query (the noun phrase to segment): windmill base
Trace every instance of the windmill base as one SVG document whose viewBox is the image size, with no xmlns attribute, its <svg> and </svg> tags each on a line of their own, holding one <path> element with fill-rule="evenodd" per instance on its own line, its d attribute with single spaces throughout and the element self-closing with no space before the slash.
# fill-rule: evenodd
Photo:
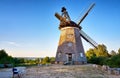
<svg viewBox="0 0 120 78">
<path fill-rule="evenodd" d="M 76 27 L 66 27 L 61 29 L 61 33 L 59 42 L 57 51 L 56 56 L 56 61 L 55 59 L 57 65 L 58 64 L 62 64 L 69 65 L 73 65 L 86 64 L 87 62 L 87 61 L 84 51 L 81 38 L 80 34 L 79 30 L 80 32 L 80 29 Z"/>
</svg>

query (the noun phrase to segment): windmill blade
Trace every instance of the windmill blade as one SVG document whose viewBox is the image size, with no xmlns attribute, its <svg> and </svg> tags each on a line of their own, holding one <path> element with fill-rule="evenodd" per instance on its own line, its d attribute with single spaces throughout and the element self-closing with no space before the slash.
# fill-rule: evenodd
<svg viewBox="0 0 120 78">
<path fill-rule="evenodd" d="M 80 29 L 80 34 L 82 37 L 83 38 L 93 46 L 96 48 L 97 48 L 98 44 L 92 39 L 84 32 L 81 30 Z"/>
<path fill-rule="evenodd" d="M 91 4 L 91 5 L 84 15 L 82 17 L 78 23 L 78 25 L 80 25 L 82 21 L 83 21 L 90 11 L 95 5 L 95 3 Z"/>
<path fill-rule="evenodd" d="M 66 19 L 58 14 L 59 13 L 55 13 L 56 18 L 62 22 L 66 22 Z"/>
</svg>

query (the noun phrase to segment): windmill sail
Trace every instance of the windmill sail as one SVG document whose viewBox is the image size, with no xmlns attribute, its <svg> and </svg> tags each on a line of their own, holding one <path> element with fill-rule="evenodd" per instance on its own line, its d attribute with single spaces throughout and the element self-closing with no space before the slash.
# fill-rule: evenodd
<svg viewBox="0 0 120 78">
<path fill-rule="evenodd" d="M 84 32 L 81 30 L 80 29 L 80 34 L 82 37 L 83 38 L 93 46 L 96 48 L 97 48 L 98 44 L 92 39 Z"/>
<path fill-rule="evenodd" d="M 66 19 L 58 14 L 59 13 L 55 13 L 56 18 L 60 20 L 62 22 L 66 22 Z"/>
<path fill-rule="evenodd" d="M 78 23 L 78 25 L 80 25 L 82 21 L 83 21 L 90 11 L 95 5 L 95 3 L 91 4 L 91 5 L 87 11 L 82 17 Z"/>
</svg>

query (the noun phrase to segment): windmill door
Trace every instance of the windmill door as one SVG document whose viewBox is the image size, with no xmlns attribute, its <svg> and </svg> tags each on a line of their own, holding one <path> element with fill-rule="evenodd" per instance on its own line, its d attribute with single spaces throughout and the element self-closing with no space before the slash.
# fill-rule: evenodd
<svg viewBox="0 0 120 78">
<path fill-rule="evenodd" d="M 68 61 L 71 62 L 72 60 L 72 54 L 68 54 Z"/>
<path fill-rule="evenodd" d="M 72 64 L 72 53 L 68 53 L 70 54 L 67 54 L 67 62 L 70 64 Z"/>
</svg>

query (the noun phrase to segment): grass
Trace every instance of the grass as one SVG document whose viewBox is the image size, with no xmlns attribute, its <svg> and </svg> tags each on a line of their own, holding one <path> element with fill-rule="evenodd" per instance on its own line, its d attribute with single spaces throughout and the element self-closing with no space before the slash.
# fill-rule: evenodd
<svg viewBox="0 0 120 78">
<path fill-rule="evenodd" d="M 60 65 L 51 65 L 53 66 L 48 66 L 38 67 L 34 67 L 28 68 L 29 72 L 27 74 L 26 78 L 29 78 L 31 75 L 36 77 L 37 75 L 41 78 L 109 78 L 107 73 L 102 71 L 98 69 L 93 68 L 91 65 L 72 65 L 68 66 Z M 36 70 L 37 70 L 37 72 L 33 72 Z"/>
<path fill-rule="evenodd" d="M 87 65 L 65 65 L 67 66 L 63 65 L 53 65 L 45 66 L 47 65 L 41 66 L 27 66 L 26 71 L 26 72 L 23 78 L 120 78 L 120 74 L 119 76 L 113 75 L 108 74 L 107 72 L 103 71 L 99 68 L 99 69 L 91 67 L 93 66 L 89 64 Z M 5 77 L 1 77 L 0 75 L 0 78 L 4 78 Z M 6 72 L 5 70 L 2 72 Z"/>
</svg>

